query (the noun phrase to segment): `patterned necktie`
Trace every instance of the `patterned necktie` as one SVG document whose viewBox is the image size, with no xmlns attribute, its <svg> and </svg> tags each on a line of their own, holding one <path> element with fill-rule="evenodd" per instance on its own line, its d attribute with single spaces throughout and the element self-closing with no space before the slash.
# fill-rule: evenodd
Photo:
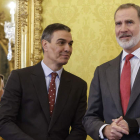
<svg viewBox="0 0 140 140">
<path fill-rule="evenodd" d="M 125 61 L 121 75 L 120 84 L 120 88 L 121 102 L 124 115 L 126 114 L 126 112 L 129 101 L 131 90 L 131 65 L 129 60 L 135 55 L 130 54 L 129 53 L 126 57 Z"/>
<path fill-rule="evenodd" d="M 57 73 L 53 73 L 55 72 L 51 73 L 51 79 L 50 83 L 48 97 L 49 95 L 49 103 L 50 111 L 50 115 L 52 115 L 54 107 L 55 99 L 56 90 L 55 83 L 55 79 L 57 75 Z"/>
</svg>

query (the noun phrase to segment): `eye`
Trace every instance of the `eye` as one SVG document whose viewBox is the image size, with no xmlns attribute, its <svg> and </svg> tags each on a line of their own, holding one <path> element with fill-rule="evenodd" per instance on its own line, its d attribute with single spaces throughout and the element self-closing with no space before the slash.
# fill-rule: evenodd
<svg viewBox="0 0 140 140">
<path fill-rule="evenodd" d="M 69 46 L 72 46 L 73 44 L 74 43 L 69 43 Z"/>
<path fill-rule="evenodd" d="M 127 21 L 127 24 L 132 24 L 134 22 L 132 21 Z"/>
<path fill-rule="evenodd" d="M 121 22 L 116 22 L 115 24 L 116 26 L 120 26 L 121 24 Z"/>
<path fill-rule="evenodd" d="M 63 41 L 58 42 L 59 45 L 64 45 L 66 43 Z"/>
</svg>

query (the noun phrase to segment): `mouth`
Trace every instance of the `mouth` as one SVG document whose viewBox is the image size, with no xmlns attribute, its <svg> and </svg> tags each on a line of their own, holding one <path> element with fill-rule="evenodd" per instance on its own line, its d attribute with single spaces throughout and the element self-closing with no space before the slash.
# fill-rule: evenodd
<svg viewBox="0 0 140 140">
<path fill-rule="evenodd" d="M 124 34 L 120 36 L 119 35 L 119 39 L 128 39 L 132 37 L 133 36 L 128 34 Z"/>
<path fill-rule="evenodd" d="M 65 58 L 69 58 L 71 56 L 68 54 L 61 54 L 61 56 Z"/>
<path fill-rule="evenodd" d="M 71 57 L 68 55 L 61 55 L 64 57 Z"/>
</svg>

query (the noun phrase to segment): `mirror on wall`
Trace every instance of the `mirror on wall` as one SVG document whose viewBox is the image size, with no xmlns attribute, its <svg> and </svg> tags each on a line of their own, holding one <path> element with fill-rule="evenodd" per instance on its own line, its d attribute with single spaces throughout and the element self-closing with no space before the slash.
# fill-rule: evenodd
<svg viewBox="0 0 140 140">
<path fill-rule="evenodd" d="M 0 60 L 0 67 L 5 67 L 5 69 L 7 69 L 2 71 L 0 68 L 0 74 L 2 74 L 6 77 L 9 76 L 10 72 L 14 69 L 18 69 L 33 65 L 37 63 L 42 60 L 42 54 L 41 56 L 42 50 L 40 40 L 41 35 L 42 31 L 41 23 L 42 19 L 41 17 L 42 7 L 42 0 L 30 0 L 32 1 L 24 0 L 0 0 L 0 46 L 0 50 L 3 55 L 1 55 Z M 6 57 L 4 58 L 9 61 L 5 61 L 6 65 L 2 63 L 4 63 L 2 58 Z M 8 55 L 8 60 L 7 58 Z"/>
<path fill-rule="evenodd" d="M 9 63 L 7 59 L 7 55 L 5 51 L 4 50 L 3 46 L 2 46 L 0 42 L 0 72 L 3 76 L 4 74 L 4 82 L 5 84 L 7 80 L 10 73 L 10 67 Z"/>
<path fill-rule="evenodd" d="M 15 12 L 15 5 L 16 1 L 14 0 L 0 0 L 0 32 L 0 74 L 4 75 L 4 82 L 6 83 L 7 80 L 10 73 L 14 66 L 13 67 L 14 59 L 14 46 L 15 40 L 14 42 L 15 36 L 15 18 L 14 20 Z"/>
</svg>

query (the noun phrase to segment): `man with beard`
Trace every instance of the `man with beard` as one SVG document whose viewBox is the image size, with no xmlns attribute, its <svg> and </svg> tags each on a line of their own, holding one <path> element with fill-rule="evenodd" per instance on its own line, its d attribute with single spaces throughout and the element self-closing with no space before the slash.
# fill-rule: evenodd
<svg viewBox="0 0 140 140">
<path fill-rule="evenodd" d="M 116 140 L 139 140 L 140 138 L 140 78 L 140 20 L 140 6 L 130 3 L 119 6 L 114 15 L 115 25 L 116 38 L 119 44 L 123 49 L 120 55 L 116 58 L 112 60 L 97 67 L 95 71 L 94 77 L 91 83 L 88 104 L 88 108 L 86 113 L 83 119 L 83 123 L 88 135 L 89 135 L 95 140 L 103 139 Z"/>
<path fill-rule="evenodd" d="M 86 109 L 86 105 L 87 101 L 86 94 L 87 85 L 85 81 L 78 77 L 68 72 L 63 69 L 63 65 L 67 64 L 70 57 L 72 53 L 72 46 L 73 42 L 71 32 L 70 34 L 71 29 L 67 26 L 59 23 L 55 23 L 47 26 L 44 30 L 41 39 L 42 47 L 44 54 L 43 60 L 34 66 L 22 69 L 12 71 L 4 90 L 4 94 L 1 101 L 0 116 L 0 135 L 6 140 L 86 140 L 86 133 L 82 124 L 82 119 L 85 113 Z"/>
</svg>

